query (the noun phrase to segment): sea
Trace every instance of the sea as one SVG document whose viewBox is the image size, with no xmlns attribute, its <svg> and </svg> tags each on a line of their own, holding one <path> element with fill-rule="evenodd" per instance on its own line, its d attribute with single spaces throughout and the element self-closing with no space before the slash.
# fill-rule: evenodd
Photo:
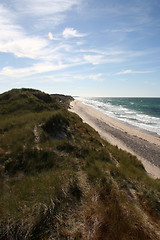
<svg viewBox="0 0 160 240">
<path fill-rule="evenodd" d="M 96 109 L 111 117 L 115 119 L 123 122 L 145 131 L 148 131 L 155 134 L 160 136 L 160 98 L 141 98 L 113 97 L 97 97 L 87 98 L 89 97 L 82 98 L 78 97 L 75 99 L 78 99 L 85 104 L 91 106 Z"/>
</svg>

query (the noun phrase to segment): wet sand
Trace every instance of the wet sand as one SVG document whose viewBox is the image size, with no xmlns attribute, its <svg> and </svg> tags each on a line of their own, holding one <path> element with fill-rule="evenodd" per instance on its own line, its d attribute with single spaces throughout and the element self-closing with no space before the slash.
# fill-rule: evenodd
<svg viewBox="0 0 160 240">
<path fill-rule="evenodd" d="M 102 138 L 103 138 L 112 144 L 116 145 L 120 148 L 133 154 L 137 156 L 138 158 L 143 164 L 146 170 L 151 177 L 156 178 L 160 178 L 160 137 L 148 132 L 142 131 L 131 126 L 125 124 L 112 118 L 93 108 L 75 99 L 70 105 L 70 111 L 74 112 L 80 116 L 84 122 L 88 123 L 92 127 L 100 134 Z"/>
</svg>

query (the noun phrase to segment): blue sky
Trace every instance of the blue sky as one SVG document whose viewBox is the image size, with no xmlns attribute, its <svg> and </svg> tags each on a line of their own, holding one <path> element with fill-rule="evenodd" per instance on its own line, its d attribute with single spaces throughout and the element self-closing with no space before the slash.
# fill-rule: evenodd
<svg viewBox="0 0 160 240">
<path fill-rule="evenodd" d="M 27 87 L 38 89 L 50 93 L 59 93 L 80 96 L 147 96 L 160 97 L 160 0 L 62 0 L 0 0 L 0 93 L 15 88 Z"/>
</svg>

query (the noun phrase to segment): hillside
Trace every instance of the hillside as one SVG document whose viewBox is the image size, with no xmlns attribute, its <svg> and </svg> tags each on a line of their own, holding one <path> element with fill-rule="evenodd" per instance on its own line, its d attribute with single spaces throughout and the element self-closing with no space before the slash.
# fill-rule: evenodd
<svg viewBox="0 0 160 240">
<path fill-rule="evenodd" d="M 69 105 L 73 98 L 68 96 L 54 94 L 50 95 L 33 89 L 14 89 L 0 95 L 0 240 L 18 240 L 22 239 L 33 240 L 62 239 L 111 240 L 158 240 L 160 236 L 159 226 L 160 222 L 160 180 L 153 180 L 147 175 L 141 162 L 134 156 L 111 145 L 102 139 L 96 131 L 86 124 L 75 114 L 68 111 Z"/>
</svg>

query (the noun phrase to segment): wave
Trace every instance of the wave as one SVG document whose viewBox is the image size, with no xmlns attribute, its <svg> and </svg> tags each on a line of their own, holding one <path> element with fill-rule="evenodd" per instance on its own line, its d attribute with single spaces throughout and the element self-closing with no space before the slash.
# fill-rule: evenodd
<svg viewBox="0 0 160 240">
<path fill-rule="evenodd" d="M 121 105 L 113 105 L 111 99 L 101 98 L 94 99 L 86 98 L 78 98 L 80 101 L 87 105 L 91 106 L 109 116 L 117 120 L 122 121 L 127 124 L 129 124 L 135 127 L 140 128 L 143 130 L 149 131 L 157 134 L 160 135 L 160 118 L 148 115 L 143 113 L 143 112 L 128 108 L 125 107 Z M 130 104 L 133 106 L 134 105 L 134 101 Z"/>
</svg>

